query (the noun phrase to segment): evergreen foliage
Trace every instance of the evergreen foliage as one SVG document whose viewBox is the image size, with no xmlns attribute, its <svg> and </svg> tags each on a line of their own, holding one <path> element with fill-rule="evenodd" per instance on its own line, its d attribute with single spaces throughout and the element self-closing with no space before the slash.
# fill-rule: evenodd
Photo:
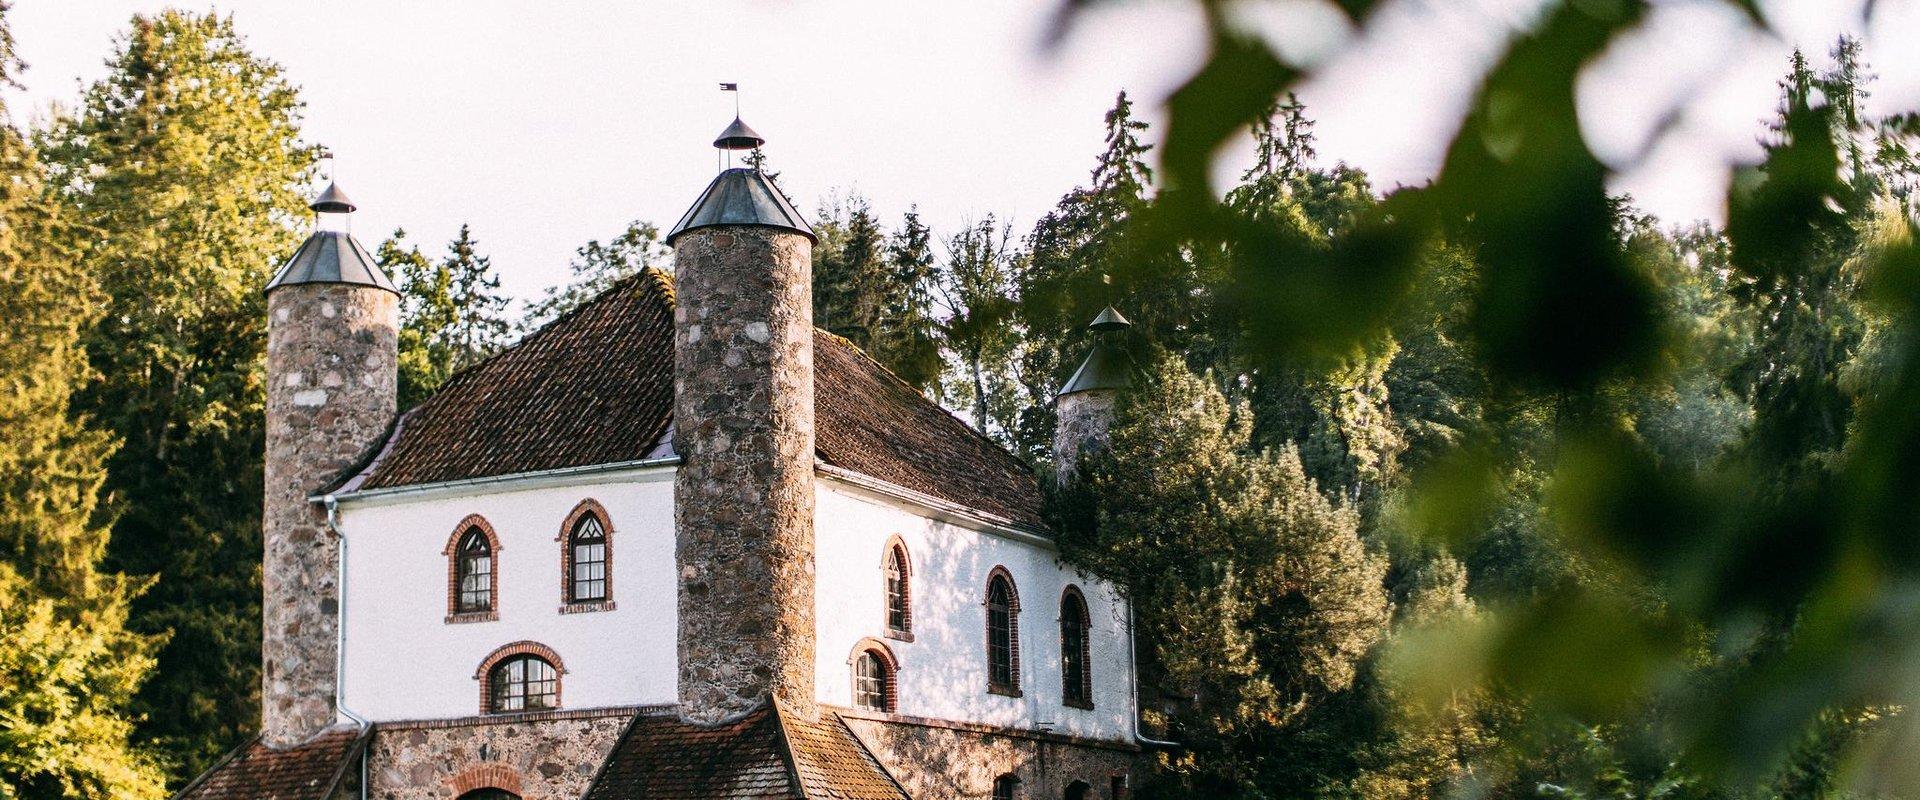
<svg viewBox="0 0 1920 800">
<path fill-rule="evenodd" d="M 660 242 L 661 232 L 651 223 L 637 220 L 629 223 L 621 234 L 605 243 L 593 240 L 579 248 L 569 266 L 573 278 L 566 286 L 548 288 L 542 298 L 531 303 L 520 324 L 521 333 L 530 332 L 575 308 L 621 280 L 650 267 L 664 267 L 669 258 L 667 248 Z"/>
<path fill-rule="evenodd" d="M 74 115 L 57 120 L 42 140 L 51 191 L 76 225 L 70 241 L 103 293 L 104 308 L 84 340 L 96 379 L 75 404 L 123 444 L 109 462 L 106 490 L 117 500 L 109 563 L 130 574 L 155 576 L 153 587 L 135 603 L 129 626 L 141 634 L 172 634 L 137 702 L 142 737 L 162 748 L 181 775 L 191 775 L 253 731 L 259 718 L 260 516 L 265 313 L 261 291 L 277 262 L 298 244 L 307 213 L 304 192 L 315 152 L 301 140 L 301 102 L 279 66 L 252 53 L 227 17 L 170 10 L 136 17 L 108 60 L 107 76 L 88 87 Z"/>
<path fill-rule="evenodd" d="M 508 299 L 499 292 L 499 279 L 492 269 L 490 259 L 480 256 L 468 225 L 463 225 L 442 261 L 432 262 L 415 246 L 410 246 L 399 229 L 376 249 L 376 260 L 400 288 L 399 379 L 399 407 L 404 411 L 428 397 L 458 371 L 479 361 L 504 346 L 511 324 L 506 313 Z M 591 296 L 585 287 L 549 292 L 545 310 L 552 311 Z M 581 251 L 604 255 L 608 250 L 594 242 Z M 576 268 L 585 281 L 604 280 L 600 275 Z M 611 262 L 595 262 L 611 269 Z"/>
</svg>

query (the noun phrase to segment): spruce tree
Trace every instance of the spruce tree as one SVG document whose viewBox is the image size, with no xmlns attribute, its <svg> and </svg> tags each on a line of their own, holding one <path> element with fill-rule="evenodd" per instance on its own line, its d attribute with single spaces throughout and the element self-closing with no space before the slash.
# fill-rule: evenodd
<svg viewBox="0 0 1920 800">
<path fill-rule="evenodd" d="M 932 305 L 931 288 L 934 278 L 934 258 L 931 231 L 920 219 L 916 209 L 905 213 L 900 229 L 888 239 L 884 279 L 874 291 L 871 354 L 907 383 L 931 394 L 937 394 L 942 367 Z"/>
<path fill-rule="evenodd" d="M 0 449 L 0 677 L 0 798 L 156 798 L 162 796 L 163 774 L 153 755 L 133 745 L 133 697 L 152 666 L 158 639 L 129 632 L 126 615 L 142 584 L 100 568 L 108 546 L 107 514 L 99 505 L 115 441 L 74 409 L 73 397 L 94 377 L 83 340 L 98 319 L 104 294 L 72 244 L 76 237 L 60 208 L 45 195 L 36 154 L 0 106 L 0 319 L 7 319 L 8 335 L 0 337 L 0 430 L 6 430 L 7 446 Z M 4 6 L 0 6 L 0 83 L 10 83 L 19 69 Z"/>
<path fill-rule="evenodd" d="M 883 286 L 889 279 L 887 272 L 886 236 L 866 199 L 856 194 L 844 200 L 824 204 L 817 215 L 816 231 L 820 242 L 815 249 L 813 277 L 814 319 L 817 326 L 847 339 L 863 349 L 871 349 L 879 314 L 884 305 L 882 300 Z"/>
<path fill-rule="evenodd" d="M 469 225 L 463 224 L 457 236 L 448 246 L 448 252 L 440 267 L 447 279 L 447 298 L 453 313 L 451 323 L 437 334 L 450 350 L 453 371 L 465 368 L 491 355 L 506 344 L 511 325 L 506 313 L 509 299 L 499 292 L 500 282 L 489 257 L 479 255 L 477 241 L 473 238 Z"/>
<path fill-rule="evenodd" d="M 143 735 L 163 747 L 181 775 L 191 775 L 253 731 L 258 722 L 260 517 L 265 317 L 262 290 L 276 265 L 297 246 L 308 216 L 304 193 L 315 153 L 301 138 L 301 101 L 277 64 L 254 55 L 227 17 L 170 10 L 134 18 L 109 57 L 107 76 L 87 88 L 75 115 L 57 120 L 43 138 L 53 192 L 76 223 L 74 240 L 104 292 L 104 310 L 85 340 L 97 380 L 77 405 L 124 443 L 109 463 L 107 491 L 119 499 L 120 516 L 112 531 L 111 564 L 131 574 L 156 576 L 154 587 L 136 603 L 131 623 L 136 632 L 172 634 L 139 701 Z"/>
</svg>

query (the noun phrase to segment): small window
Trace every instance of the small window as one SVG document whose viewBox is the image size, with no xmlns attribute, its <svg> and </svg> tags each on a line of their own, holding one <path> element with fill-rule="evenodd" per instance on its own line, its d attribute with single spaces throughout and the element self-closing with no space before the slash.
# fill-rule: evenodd
<svg viewBox="0 0 1920 800">
<path fill-rule="evenodd" d="M 897 541 L 888 548 L 884 566 L 885 579 L 886 628 L 892 638 L 911 638 L 911 626 L 910 567 L 905 545 Z"/>
<path fill-rule="evenodd" d="M 483 788 L 474 790 L 460 796 L 457 800 L 521 800 L 520 796 L 506 790 L 495 788 Z"/>
<path fill-rule="evenodd" d="M 1002 570 L 997 569 L 989 581 L 986 606 L 987 614 L 987 644 L 989 691 L 1006 694 L 1018 694 L 1018 602 L 1011 578 Z"/>
<path fill-rule="evenodd" d="M 456 613 L 474 613 L 491 611 L 493 607 L 493 563 L 491 542 L 478 527 L 469 529 L 462 539 L 457 549 L 457 590 Z"/>
<path fill-rule="evenodd" d="M 857 707 L 874 711 L 889 712 L 893 710 L 892 691 L 892 672 L 884 658 L 877 651 L 865 650 L 858 655 L 855 662 L 854 689 L 854 700 Z"/>
<path fill-rule="evenodd" d="M 1064 794 L 1065 800 L 1091 800 L 1091 785 L 1083 781 L 1074 781 L 1067 788 Z"/>
<path fill-rule="evenodd" d="M 490 675 L 489 683 L 491 694 L 489 710 L 495 713 L 553 709 L 559 706 L 559 685 L 557 672 L 551 663 L 537 656 L 523 655 L 509 658 L 495 665 Z"/>
<path fill-rule="evenodd" d="M 607 537 L 604 525 L 597 515 L 589 513 L 582 515 L 574 527 L 570 540 L 571 568 L 569 601 L 574 602 L 597 602 L 607 600 Z"/>
<path fill-rule="evenodd" d="M 1063 697 L 1065 704 L 1085 708 L 1092 708 L 1090 664 L 1090 617 L 1084 600 L 1077 588 L 1070 586 L 1062 596 L 1060 615 Z"/>
<path fill-rule="evenodd" d="M 996 778 L 993 785 L 992 800 L 1015 800 L 1020 782 L 1017 777 L 1009 773 Z"/>
</svg>

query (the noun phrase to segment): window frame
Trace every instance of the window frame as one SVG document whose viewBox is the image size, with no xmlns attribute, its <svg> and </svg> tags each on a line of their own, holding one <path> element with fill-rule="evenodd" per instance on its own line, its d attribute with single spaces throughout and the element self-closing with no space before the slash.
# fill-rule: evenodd
<svg viewBox="0 0 1920 800">
<path fill-rule="evenodd" d="M 442 553 L 447 560 L 447 611 L 444 622 L 448 624 L 460 624 L 498 620 L 501 603 L 499 586 L 504 548 L 492 525 L 481 515 L 473 514 L 464 518 L 454 528 Z M 462 546 L 472 534 L 478 534 L 487 545 L 489 561 L 488 584 L 488 603 L 485 609 L 463 609 L 461 602 L 464 557 Z"/>
<path fill-rule="evenodd" d="M 903 538 L 896 534 L 890 537 L 884 550 L 881 567 L 883 595 L 882 614 L 882 629 L 886 638 L 909 642 L 914 640 L 912 611 L 913 605 L 912 596 L 913 584 L 911 555 Z M 904 624 L 896 627 L 894 608 L 896 597 L 900 605 L 900 619 Z M 899 588 L 896 593 L 893 585 L 896 579 L 896 572 Z"/>
<path fill-rule="evenodd" d="M 1010 772 L 1000 774 L 994 778 L 991 793 L 992 800 L 1017 800 L 1022 782 L 1016 774 Z"/>
<path fill-rule="evenodd" d="M 1020 602 L 1017 586 L 1010 572 L 1003 566 L 995 566 L 989 574 L 983 599 L 987 684 L 988 693 L 1021 698 L 1020 677 L 1021 664 L 1019 620 Z M 1007 598 L 1004 611 L 1006 618 L 1007 679 L 1001 682 L 995 674 L 995 652 L 996 648 L 994 587 L 1003 584 L 1006 588 Z"/>
<path fill-rule="evenodd" d="M 1087 710 L 1093 709 L 1091 643 L 1092 633 L 1090 610 L 1083 592 L 1075 585 L 1070 584 L 1063 590 L 1060 601 L 1060 629 L 1062 703 L 1067 706 Z M 1078 626 L 1080 636 L 1076 647 L 1069 640 L 1069 623 Z M 1078 660 L 1079 672 L 1076 681 L 1068 668 L 1069 662 Z M 1070 604 L 1077 606 L 1077 613 L 1069 608 Z"/>
<path fill-rule="evenodd" d="M 576 505 L 563 521 L 555 538 L 561 551 L 560 568 L 560 614 L 612 611 L 617 607 L 614 601 L 614 550 L 615 529 L 604 506 L 592 498 L 586 498 Z M 600 526 L 602 538 L 603 596 L 596 599 L 577 599 L 574 594 L 574 534 L 589 516 Z"/>
<path fill-rule="evenodd" d="M 564 663 L 557 653 L 545 645 L 538 642 L 523 640 L 497 648 L 484 659 L 473 675 L 479 686 L 479 707 L 481 715 L 490 716 L 558 711 L 564 709 L 564 679 L 567 673 Z M 497 669 L 522 658 L 532 658 L 543 662 L 553 670 L 553 706 L 538 708 L 500 711 L 496 709 L 494 701 L 494 674 Z"/>
<path fill-rule="evenodd" d="M 863 639 L 856 644 L 847 660 L 851 693 L 850 698 L 852 707 L 861 712 L 890 714 L 897 713 L 899 699 L 898 686 L 900 667 L 898 660 L 884 642 L 869 637 Z M 884 673 L 881 686 L 882 708 L 875 708 L 861 704 L 860 700 L 862 679 L 859 673 L 859 668 L 862 658 L 872 656 Z"/>
</svg>

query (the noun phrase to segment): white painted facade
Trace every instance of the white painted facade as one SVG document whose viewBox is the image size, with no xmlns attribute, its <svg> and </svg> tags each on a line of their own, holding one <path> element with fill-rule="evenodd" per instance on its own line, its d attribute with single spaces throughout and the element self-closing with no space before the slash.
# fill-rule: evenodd
<svg viewBox="0 0 1920 800">
<path fill-rule="evenodd" d="M 345 495 L 339 500 L 337 525 L 347 538 L 344 705 L 374 722 L 465 717 L 482 712 L 476 670 L 494 649 L 523 640 L 543 644 L 560 655 L 563 708 L 669 704 L 677 701 L 673 466 L 659 465 Z M 852 706 L 852 656 L 862 639 L 880 640 L 897 660 L 897 714 L 1130 742 L 1134 710 L 1127 606 L 1112 586 L 1062 565 L 1047 540 L 875 482 L 822 474 L 816 485 L 817 697 L 826 704 Z M 562 614 L 561 526 L 577 505 L 589 497 L 605 507 L 612 527 L 613 610 Z M 499 537 L 497 621 L 448 623 L 448 542 L 464 518 L 484 516 Z M 988 574 L 998 565 L 1013 575 L 1019 601 L 1019 698 L 987 692 L 985 597 Z M 1083 592 L 1091 619 L 1092 710 L 1062 703 L 1059 602 L 1069 584 Z M 911 564 L 912 641 L 886 638 L 883 558 L 894 535 L 907 545 Z"/>
</svg>

